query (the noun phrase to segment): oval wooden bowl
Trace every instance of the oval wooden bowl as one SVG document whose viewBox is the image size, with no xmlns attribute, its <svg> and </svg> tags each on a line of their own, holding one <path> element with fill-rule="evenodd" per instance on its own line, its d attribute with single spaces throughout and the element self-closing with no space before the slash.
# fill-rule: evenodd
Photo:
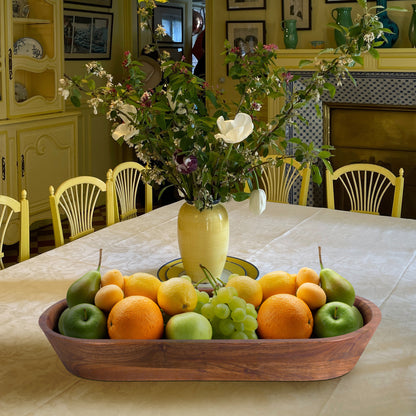
<svg viewBox="0 0 416 416">
<path fill-rule="evenodd" d="M 68 371 L 77 376 L 89 379 L 111 381 L 160 381 L 189 380 L 260 381 L 302 381 L 325 380 L 341 376 L 349 372 L 354 367 L 374 333 L 381 320 L 381 312 L 375 304 L 363 298 L 357 297 L 355 304 L 363 315 L 364 325 L 361 329 L 345 335 L 328 338 L 314 338 L 297 340 L 182 340 L 114 340 L 110 339 L 92 340 L 67 337 L 58 333 L 57 328 L 59 316 L 66 306 L 66 300 L 61 300 L 50 307 L 39 317 L 39 324 L 52 346 Z"/>
</svg>

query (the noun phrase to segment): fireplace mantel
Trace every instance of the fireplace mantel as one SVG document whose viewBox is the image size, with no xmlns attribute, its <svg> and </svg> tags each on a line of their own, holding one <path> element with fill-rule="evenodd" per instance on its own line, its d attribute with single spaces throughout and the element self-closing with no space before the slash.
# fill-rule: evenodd
<svg viewBox="0 0 416 416">
<path fill-rule="evenodd" d="M 416 70 L 416 48 L 392 48 L 384 49 L 378 49 L 379 55 L 379 59 L 375 59 L 368 53 L 363 55 L 364 61 L 363 66 L 357 64 L 351 71 L 371 71 L 380 72 L 384 71 L 413 72 Z M 278 55 L 279 65 L 291 70 L 307 70 L 313 69 L 313 65 L 311 65 L 299 68 L 299 62 L 302 60 L 313 60 L 321 50 L 313 49 L 281 49 L 277 51 Z M 329 54 L 324 54 L 323 59 L 330 59 L 336 56 Z"/>
</svg>

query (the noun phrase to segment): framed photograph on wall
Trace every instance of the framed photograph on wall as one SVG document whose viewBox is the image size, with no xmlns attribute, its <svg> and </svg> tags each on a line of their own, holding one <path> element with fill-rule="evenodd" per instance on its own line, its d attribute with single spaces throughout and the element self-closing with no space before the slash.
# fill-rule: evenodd
<svg viewBox="0 0 416 416">
<path fill-rule="evenodd" d="M 266 0 L 227 0 L 227 10 L 240 10 L 244 9 L 248 10 L 253 9 L 265 9 L 266 7 Z"/>
<path fill-rule="evenodd" d="M 231 44 L 232 46 L 239 47 L 242 55 L 253 53 L 254 47 L 258 44 L 265 44 L 265 21 L 226 21 L 226 33 L 227 39 Z"/>
<path fill-rule="evenodd" d="M 159 5 L 154 9 L 153 22 L 153 31 L 160 25 L 164 27 L 166 34 L 159 42 L 163 44 L 183 44 L 185 35 L 184 32 L 184 7 L 178 6 L 171 6 Z"/>
<path fill-rule="evenodd" d="M 74 60 L 111 59 L 111 48 L 113 13 L 103 13 L 66 9 L 64 9 L 64 57 L 68 60 Z"/>
<path fill-rule="evenodd" d="M 299 30 L 306 30 L 311 29 L 311 0 L 282 0 L 282 12 L 283 20 L 290 19 L 296 19 L 296 28 Z"/>
<path fill-rule="evenodd" d="M 112 6 L 112 0 L 65 0 L 65 3 L 69 3 L 76 4 L 92 6 L 99 7 L 106 7 L 111 8 Z"/>
</svg>

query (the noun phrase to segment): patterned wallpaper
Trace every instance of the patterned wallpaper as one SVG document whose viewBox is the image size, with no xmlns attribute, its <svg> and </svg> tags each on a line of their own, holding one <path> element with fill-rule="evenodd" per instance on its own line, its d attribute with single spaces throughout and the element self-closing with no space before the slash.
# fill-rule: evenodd
<svg viewBox="0 0 416 416">
<path fill-rule="evenodd" d="M 356 82 L 357 86 L 352 83 L 350 79 L 345 80 L 342 86 L 337 87 L 337 92 L 333 100 L 328 96 L 322 96 L 319 104 L 322 112 L 322 102 L 332 102 L 366 104 L 377 104 L 411 106 L 416 106 L 416 73 L 384 72 L 354 72 L 353 75 Z M 290 138 L 295 136 L 300 138 L 307 143 L 313 142 L 320 147 L 323 143 L 323 122 L 322 118 L 318 117 L 315 111 L 314 105 L 312 104 L 301 110 L 301 115 L 310 122 L 308 125 L 301 123 L 298 124 L 299 132 L 294 130 L 292 126 L 287 129 L 287 137 Z M 324 206 L 323 186 L 318 186 L 311 181 L 308 199 L 308 205 L 315 206 Z M 312 72 L 307 71 L 297 72 L 301 77 L 292 86 L 293 89 L 302 89 L 306 80 L 310 78 Z M 300 189 L 300 183 L 296 183 L 290 198 L 290 202 L 297 203 Z M 324 173 L 323 167 L 320 172 Z"/>
</svg>

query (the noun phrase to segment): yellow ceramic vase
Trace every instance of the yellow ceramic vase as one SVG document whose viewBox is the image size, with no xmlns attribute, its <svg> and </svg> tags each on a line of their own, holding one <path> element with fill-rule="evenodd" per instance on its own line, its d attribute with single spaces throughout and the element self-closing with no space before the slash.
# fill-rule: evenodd
<svg viewBox="0 0 416 416">
<path fill-rule="evenodd" d="M 211 273 L 215 277 L 220 277 L 224 269 L 225 264 L 228 251 L 229 237 L 229 224 L 227 211 L 222 204 L 218 204 L 213 207 L 200 211 L 188 203 L 184 203 L 179 211 L 178 218 L 178 242 L 183 264 L 186 274 L 190 276 L 195 283 L 206 277 L 200 265 L 205 266 Z"/>
</svg>

